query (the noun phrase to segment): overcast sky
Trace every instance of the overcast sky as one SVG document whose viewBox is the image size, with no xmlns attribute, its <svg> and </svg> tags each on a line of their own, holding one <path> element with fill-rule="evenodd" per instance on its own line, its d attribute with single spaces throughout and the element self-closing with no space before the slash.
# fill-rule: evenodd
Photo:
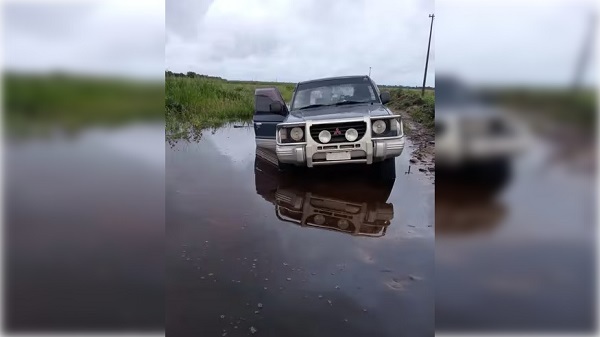
<svg viewBox="0 0 600 337">
<path fill-rule="evenodd" d="M 248 0 L 166 0 L 166 66 L 170 71 L 181 72 L 194 71 L 198 73 L 220 76 L 229 79 L 297 81 L 321 77 L 340 75 L 367 74 L 371 65 L 374 81 L 383 84 L 418 85 L 422 82 L 430 23 L 428 14 L 433 12 L 433 0 Z M 430 64 L 431 75 L 434 71 L 435 49 L 432 45 Z M 428 78 L 428 84 L 433 85 L 434 81 L 433 75 Z"/>
<path fill-rule="evenodd" d="M 569 84 L 572 79 L 576 62 L 583 44 L 593 0 L 435 0 L 417 0 L 165 0 L 85 0 L 69 3 L 49 0 L 26 3 L 18 0 L 8 0 L 4 5 L 3 63 L 6 68 L 35 71 L 59 68 L 80 72 L 120 74 L 162 78 L 166 69 L 177 72 L 189 71 L 232 79 L 295 81 L 332 75 L 365 74 L 372 65 L 372 77 L 380 84 L 421 85 L 429 30 L 429 13 L 436 12 L 427 85 L 433 85 L 435 72 L 453 72 L 475 83 L 492 83 Z M 591 55 L 586 80 L 595 83 L 595 54 Z"/>
<path fill-rule="evenodd" d="M 164 76 L 164 0 L 125 1 L 119 0 L 83 1 L 22 1 L 16 0 L 3 2 L 3 58 L 4 68 L 30 72 L 46 72 L 60 69 L 80 73 L 158 78 Z"/>
<path fill-rule="evenodd" d="M 438 74 L 449 72 L 458 74 L 463 78 L 474 83 L 505 84 L 534 84 L 561 85 L 570 84 L 574 76 L 576 64 L 589 31 L 590 15 L 595 12 L 595 0 L 546 0 L 542 1 L 526 0 L 435 0 L 437 32 L 436 48 L 439 56 L 436 65 Z M 586 83 L 596 83 L 596 53 L 591 53 L 585 78 Z M 594 40 L 593 47 L 597 50 L 597 44 Z"/>
<path fill-rule="evenodd" d="M 367 73 L 370 65 L 375 81 L 382 84 L 420 85 L 422 81 L 429 28 L 429 13 L 436 12 L 427 85 L 432 85 L 435 71 L 452 72 L 474 83 L 566 85 L 572 80 L 576 63 L 582 48 L 594 0 L 485 0 L 436 0 L 400 0 L 166 0 L 166 68 L 176 72 L 191 71 L 233 79 L 296 81 L 325 76 Z M 585 80 L 592 83 L 595 78 L 594 62 L 590 62 Z"/>
</svg>

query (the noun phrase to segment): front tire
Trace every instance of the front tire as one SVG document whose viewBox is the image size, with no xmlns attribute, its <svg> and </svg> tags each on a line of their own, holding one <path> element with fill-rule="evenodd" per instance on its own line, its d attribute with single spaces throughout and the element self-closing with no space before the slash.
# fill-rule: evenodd
<svg viewBox="0 0 600 337">
<path fill-rule="evenodd" d="M 292 164 L 279 162 L 278 160 L 278 168 L 280 172 L 285 173 L 292 172 L 295 168 L 296 167 Z"/>
<path fill-rule="evenodd" d="M 458 167 L 452 168 L 436 167 L 436 188 L 442 190 L 443 185 L 454 186 L 463 186 L 467 188 L 475 187 L 478 191 L 485 192 L 486 195 L 494 196 L 503 190 L 510 182 L 512 175 L 512 167 L 510 159 L 506 158 L 499 159 L 481 162 L 470 163 L 466 163 Z"/>
<path fill-rule="evenodd" d="M 497 192 L 501 191 L 506 185 L 510 182 L 512 174 L 512 170 L 511 163 L 509 159 L 500 159 L 485 164 L 480 170 L 481 174 L 480 178 Z"/>
</svg>

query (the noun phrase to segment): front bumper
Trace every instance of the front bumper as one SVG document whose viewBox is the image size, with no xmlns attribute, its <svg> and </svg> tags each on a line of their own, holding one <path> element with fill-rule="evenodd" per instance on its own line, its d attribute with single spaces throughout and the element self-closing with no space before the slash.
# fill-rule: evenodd
<svg viewBox="0 0 600 337">
<path fill-rule="evenodd" d="M 400 156 L 404 148 L 405 142 L 404 134 L 396 137 L 380 138 L 371 138 L 369 135 L 365 135 L 362 140 L 354 142 L 327 144 L 321 144 L 313 141 L 309 138 L 306 143 L 298 144 L 279 144 L 275 147 L 278 159 L 281 163 L 293 164 L 299 166 L 306 166 L 311 167 L 316 166 L 342 164 L 355 163 L 370 164 L 390 158 Z M 350 152 L 351 159 L 347 160 L 326 160 L 326 152 Z"/>
<path fill-rule="evenodd" d="M 443 165 L 460 165 L 466 162 L 482 162 L 500 159 L 508 159 L 513 158 L 525 152 L 529 146 L 529 140 L 523 136 L 514 136 L 516 137 L 493 138 L 489 137 L 458 142 L 446 142 L 436 139 L 436 164 Z"/>
</svg>

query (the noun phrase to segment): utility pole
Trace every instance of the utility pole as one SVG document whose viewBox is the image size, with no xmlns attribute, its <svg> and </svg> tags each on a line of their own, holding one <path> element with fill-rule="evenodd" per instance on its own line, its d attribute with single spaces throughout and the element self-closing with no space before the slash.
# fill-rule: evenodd
<svg viewBox="0 0 600 337">
<path fill-rule="evenodd" d="M 368 74 L 369 78 L 371 74 L 371 67 L 369 67 L 369 76 Z"/>
<path fill-rule="evenodd" d="M 423 96 L 424 94 L 426 80 L 427 74 L 428 65 L 430 50 L 431 38 L 432 34 L 432 30 L 433 22 L 435 15 L 433 14 L 429 14 L 429 16 L 431 19 L 430 30 L 428 46 L 426 60 L 422 89 L 421 95 Z"/>
<path fill-rule="evenodd" d="M 585 66 L 587 65 L 589 57 L 594 41 L 594 35 L 596 23 L 596 14 L 592 13 L 589 24 L 589 29 L 580 54 L 578 61 L 576 65 L 575 74 L 573 82 L 573 89 L 577 90 L 581 85 L 583 78 Z"/>
</svg>

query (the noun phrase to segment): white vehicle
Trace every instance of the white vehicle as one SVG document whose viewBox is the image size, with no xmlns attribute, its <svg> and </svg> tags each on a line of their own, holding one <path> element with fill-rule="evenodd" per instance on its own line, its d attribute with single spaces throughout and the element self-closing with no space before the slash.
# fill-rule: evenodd
<svg viewBox="0 0 600 337">
<path fill-rule="evenodd" d="M 455 79 L 436 76 L 436 107 L 435 124 L 436 144 L 435 148 L 436 156 L 436 173 L 445 171 L 464 172 L 469 179 L 485 178 L 489 183 L 502 183 L 510 177 L 512 159 L 526 149 L 529 137 L 524 126 L 513 118 L 505 111 L 477 101 L 468 89 Z"/>
</svg>

